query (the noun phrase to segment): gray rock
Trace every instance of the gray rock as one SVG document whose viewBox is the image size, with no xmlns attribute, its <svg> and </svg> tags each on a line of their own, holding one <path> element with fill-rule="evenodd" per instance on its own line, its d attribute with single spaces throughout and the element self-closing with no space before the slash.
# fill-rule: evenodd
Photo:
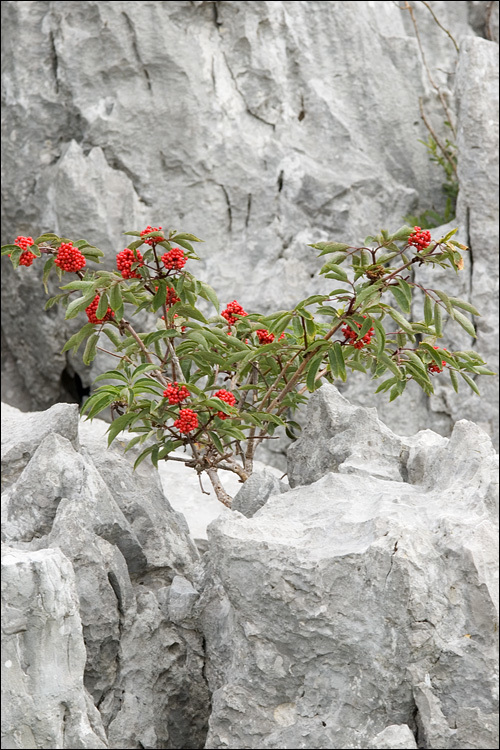
<svg viewBox="0 0 500 750">
<path fill-rule="evenodd" d="M 98 717 L 106 729 L 108 747 L 201 747 L 204 742 L 209 704 L 209 696 L 203 673 L 203 647 L 196 621 L 186 612 L 186 622 L 178 610 L 175 623 L 161 604 L 161 595 L 179 575 L 195 577 L 198 554 L 181 515 L 173 511 L 163 493 L 156 471 L 145 463 L 134 475 L 130 461 L 123 457 L 122 448 L 106 449 L 106 438 L 97 439 L 84 430 L 78 451 L 66 437 L 50 432 L 43 438 L 19 477 L 2 495 L 3 533 L 10 546 L 31 552 L 36 549 L 55 548 L 63 552 L 73 565 L 86 650 L 85 685 L 98 709 Z M 38 435 L 37 418 L 43 423 L 47 415 L 25 415 L 32 417 Z M 15 446 L 17 436 L 12 432 L 12 441 Z"/>
<path fill-rule="evenodd" d="M 256 471 L 245 482 L 234 498 L 231 506 L 233 511 L 238 511 L 247 517 L 251 517 L 266 503 L 270 496 L 288 491 L 289 487 L 268 470 L 264 469 L 263 471 Z"/>
<path fill-rule="evenodd" d="M 498 550 L 497 544 L 498 460 L 489 437 L 474 424 L 459 422 L 449 440 L 425 431 L 405 444 L 408 481 L 369 476 L 359 471 L 342 472 L 342 463 L 327 474 L 321 461 L 315 466 L 322 477 L 272 497 L 251 519 L 225 512 L 209 526 L 209 568 L 200 606 L 206 605 L 207 677 L 214 692 L 207 748 L 292 748 L 369 747 L 488 748 L 496 746 L 497 686 Z M 328 402 L 319 390 L 313 397 L 324 406 L 323 418 L 318 418 L 316 443 L 310 438 L 309 456 L 316 456 L 330 440 L 331 415 L 325 407 Z M 376 422 L 371 426 L 374 445 L 380 445 L 388 431 Z M 387 728 L 397 724 L 402 744 L 387 744 Z M 353 412 L 350 420 L 357 425 L 358 413 Z M 408 744 L 415 733 L 418 743 Z M 352 448 L 357 451 L 359 435 Z"/>
<path fill-rule="evenodd" d="M 60 550 L 21 551 L 2 544 L 2 748 L 107 748 L 108 744 L 99 714 L 89 697 L 84 685 L 83 678 L 86 656 L 79 613 L 79 603 L 72 565 Z"/>
<path fill-rule="evenodd" d="M 7 487 L 15 481 L 29 461 L 44 438 L 49 434 L 56 433 L 68 439 L 76 448 L 78 444 L 78 409 L 77 405 L 57 404 L 44 412 L 24 413 L 7 404 L 2 404 L 2 424 L 1 447 L 2 475 L 2 488 Z"/>
<path fill-rule="evenodd" d="M 403 460 L 405 441 L 393 433 L 378 418 L 376 409 L 352 405 L 333 385 L 326 384 L 312 394 L 308 402 L 304 428 L 300 438 L 291 445 L 288 452 L 288 478 L 291 487 L 314 482 L 329 471 L 358 474 L 403 482 L 405 469 Z"/>
<path fill-rule="evenodd" d="M 410 750 L 417 749 L 417 745 L 413 734 L 407 724 L 401 725 L 392 725 L 387 727 L 373 739 L 369 746 L 375 750 Z"/>
</svg>

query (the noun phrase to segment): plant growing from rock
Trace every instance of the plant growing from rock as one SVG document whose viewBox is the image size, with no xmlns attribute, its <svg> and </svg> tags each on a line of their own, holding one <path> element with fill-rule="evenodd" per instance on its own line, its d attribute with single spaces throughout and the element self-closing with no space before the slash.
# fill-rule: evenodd
<svg viewBox="0 0 500 750">
<path fill-rule="evenodd" d="M 309 245 L 328 259 L 319 272 L 334 287 L 326 294 L 315 294 L 299 302 L 292 310 L 280 310 L 267 315 L 246 311 L 237 300 L 230 301 L 221 312 L 216 292 L 189 269 L 197 257 L 192 244 L 202 241 L 193 235 L 149 226 L 142 231 L 125 232 L 136 238 L 116 256 L 117 271 L 90 269 L 88 263 L 98 264 L 104 253 L 84 240 L 72 241 L 48 232 L 35 239 L 17 236 L 14 244 L 2 247 L 2 254 L 8 254 L 14 266 L 30 266 L 38 257 L 45 256 L 43 279 L 46 291 L 49 275 L 55 270 L 61 282 L 69 272 L 78 278 L 62 285 L 59 294 L 47 300 L 46 309 L 59 302 L 66 308 L 66 320 L 86 313 L 87 321 L 62 349 L 76 353 L 85 341 L 83 360 L 88 366 L 100 349 L 117 358 L 117 367 L 98 376 L 95 381 L 104 381 L 82 407 L 90 419 L 110 407 L 113 419 L 109 429 L 109 444 L 124 430 L 132 435 L 126 450 L 138 444 L 141 448 L 136 465 L 149 456 L 155 467 L 160 460 L 175 460 L 209 476 L 219 500 L 229 507 L 232 503 L 219 478 L 219 470 L 235 472 L 243 482 L 252 473 L 255 450 L 262 441 L 272 439 L 275 428 L 282 424 L 291 438 L 300 427 L 293 419 L 293 410 L 324 382 L 344 381 L 354 369 L 381 381 L 375 392 L 387 392 L 391 401 L 401 395 L 411 380 L 429 394 L 433 393 L 433 377 L 447 373 L 456 392 L 460 378 L 479 395 L 473 376 L 493 374 L 474 350 L 451 352 L 436 342 L 443 336 L 443 320 L 448 315 L 475 338 L 475 327 L 465 313 L 480 315 L 471 304 L 437 289 L 424 288 L 412 280 L 413 265 L 441 266 L 459 272 L 464 266 L 461 252 L 468 249 L 453 238 L 456 230 L 437 240 L 419 227 L 404 226 L 392 234 L 385 230 L 356 247 L 336 241 Z M 140 310 L 154 314 L 157 320 L 152 330 L 138 331 L 129 318 Z M 409 320 L 415 289 L 424 296 L 423 320 Z M 207 318 L 209 304 L 216 312 Z"/>
</svg>

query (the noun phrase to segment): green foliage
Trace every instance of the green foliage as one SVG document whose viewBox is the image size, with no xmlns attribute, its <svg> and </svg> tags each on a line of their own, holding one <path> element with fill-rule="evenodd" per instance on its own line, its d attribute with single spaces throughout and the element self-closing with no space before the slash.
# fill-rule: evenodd
<svg viewBox="0 0 500 750">
<path fill-rule="evenodd" d="M 293 420 L 293 410 L 324 382 L 346 381 L 353 370 L 362 372 L 375 381 L 376 392 L 386 393 L 390 402 L 402 394 L 410 380 L 418 384 L 427 395 L 433 393 L 433 379 L 448 373 L 455 392 L 461 379 L 477 394 L 476 376 L 493 374 L 474 350 L 450 352 L 438 343 L 443 334 L 443 321 L 450 317 L 473 338 L 476 330 L 470 316 L 480 315 L 472 304 L 434 288 L 424 289 L 423 319 L 411 320 L 414 289 L 411 272 L 412 265 L 438 266 L 459 272 L 463 265 L 462 252 L 468 249 L 453 239 L 455 230 L 417 250 L 412 227 L 406 225 L 391 234 L 386 230 L 365 239 L 364 245 L 357 247 L 335 241 L 310 245 L 326 258 L 319 274 L 335 281 L 329 294 L 312 295 L 291 308 L 264 315 L 256 311 L 248 314 L 237 304 L 221 312 L 216 292 L 189 271 L 189 262 L 197 258 L 191 243 L 201 242 L 192 234 L 154 231 L 142 236 L 137 230 L 125 233 L 137 237 L 128 248 L 141 252 L 128 275 L 85 267 L 46 306 L 63 303 L 67 320 L 87 312 L 88 320 L 67 342 L 62 350 L 77 352 L 84 344 L 83 361 L 89 365 L 99 350 L 110 346 L 117 366 L 96 378 L 97 387 L 81 409 L 91 419 L 110 407 L 114 418 L 109 430 L 110 444 L 122 430 L 131 435 L 131 445 L 143 448 L 135 465 L 148 457 L 156 465 L 181 447 L 190 449 L 185 464 L 212 477 L 218 469 L 233 470 L 244 480 L 251 472 L 256 445 L 272 437 L 276 426 L 285 426 L 288 435 L 294 438 L 299 427 Z M 40 253 L 46 255 L 43 284 L 50 277 L 62 238 L 50 233 L 38 238 Z M 157 320 L 151 331 L 136 330 L 128 318 L 139 310 L 146 310 Z M 172 269 L 162 263 L 162 255 L 176 245 L 184 249 L 184 262 Z M 74 243 L 92 263 L 99 264 L 102 252 L 83 240 Z M 1 249 L 17 267 L 20 255 L 14 244 Z M 231 501 L 218 490 L 220 500 L 229 505 Z M 216 313 L 207 318 L 207 302 Z"/>
</svg>

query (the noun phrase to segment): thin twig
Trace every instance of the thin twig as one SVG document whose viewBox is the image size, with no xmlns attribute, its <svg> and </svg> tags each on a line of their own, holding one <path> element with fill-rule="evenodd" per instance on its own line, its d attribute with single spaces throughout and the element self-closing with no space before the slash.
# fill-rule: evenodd
<svg viewBox="0 0 500 750">
<path fill-rule="evenodd" d="M 459 48 L 457 43 L 454 38 L 451 34 L 448 29 L 447 29 L 440 23 L 429 3 L 424 0 L 420 0 L 424 6 L 428 9 L 437 25 L 446 33 L 453 43 L 458 54 L 459 52 Z"/>
<path fill-rule="evenodd" d="M 446 159 L 450 164 L 456 176 L 457 174 L 457 167 L 455 163 L 449 154 L 448 150 L 443 146 L 432 127 L 427 119 L 424 111 L 421 97 L 419 97 L 419 105 L 421 117 L 423 121 L 429 132 L 434 139 L 437 145 L 443 154 Z"/>
</svg>

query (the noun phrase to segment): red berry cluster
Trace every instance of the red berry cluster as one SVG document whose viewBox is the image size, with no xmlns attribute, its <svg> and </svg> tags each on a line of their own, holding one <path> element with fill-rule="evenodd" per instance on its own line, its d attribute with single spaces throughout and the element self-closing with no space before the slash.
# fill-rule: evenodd
<svg viewBox="0 0 500 750">
<path fill-rule="evenodd" d="M 229 326 L 237 324 L 237 318 L 234 317 L 234 315 L 247 316 L 248 314 L 236 300 L 235 300 L 227 304 L 226 309 L 221 312 L 221 316 L 223 316 L 227 321 Z"/>
<path fill-rule="evenodd" d="M 179 418 L 174 421 L 174 427 L 178 428 L 180 432 L 184 433 L 188 433 L 192 431 L 198 427 L 198 416 L 193 410 L 189 409 L 180 409 L 179 414 Z"/>
<path fill-rule="evenodd" d="M 117 254 L 116 259 L 117 267 L 124 279 L 137 278 L 141 278 L 140 274 L 135 270 L 131 271 L 132 264 L 139 262 L 141 266 L 143 265 L 142 260 L 142 254 L 137 250 L 132 250 L 126 247 L 124 250 Z"/>
<path fill-rule="evenodd" d="M 164 397 L 168 399 L 169 404 L 176 404 L 181 402 L 189 397 L 190 393 L 185 386 L 179 386 L 177 382 L 172 382 L 174 383 L 169 384 L 163 393 Z"/>
<path fill-rule="evenodd" d="M 187 259 L 184 251 L 179 248 L 174 248 L 163 255 L 161 259 L 165 266 L 169 270 L 179 270 L 183 268 L 186 263 Z"/>
<path fill-rule="evenodd" d="M 93 302 L 87 307 L 85 311 L 87 315 L 89 322 L 93 324 L 102 324 L 102 323 L 110 320 L 114 317 L 114 313 L 110 307 L 108 307 L 104 318 L 100 319 L 96 318 L 96 313 L 99 303 L 100 299 L 100 295 L 98 293 L 94 298 Z"/>
<path fill-rule="evenodd" d="M 268 344 L 273 342 L 275 338 L 275 335 L 264 329 L 261 329 L 256 331 L 257 336 L 260 344 Z M 281 340 L 285 338 L 285 334 L 284 332 L 280 335 L 278 340 Z M 247 342 L 248 344 L 248 339 Z"/>
<path fill-rule="evenodd" d="M 54 262 L 58 267 L 67 272 L 76 272 L 82 269 L 86 264 L 85 256 L 70 242 L 68 243 L 61 243 L 58 250 L 57 256 Z"/>
<path fill-rule="evenodd" d="M 18 236 L 15 241 L 14 244 L 21 248 L 23 251 L 20 256 L 19 261 L 19 265 L 27 266 L 31 266 L 36 256 L 35 254 L 27 250 L 27 248 L 34 244 L 31 237 Z M 7 257 L 11 257 L 10 252 Z"/>
<path fill-rule="evenodd" d="M 234 395 L 230 392 L 224 389 L 221 389 L 215 393 L 214 396 L 220 399 L 228 404 L 228 405 L 233 406 L 236 404 L 236 399 Z M 224 412 L 220 411 L 217 414 L 218 417 L 223 420 L 229 418 L 229 415 L 226 415 Z"/>
<path fill-rule="evenodd" d="M 180 301 L 180 298 L 177 296 L 175 288 L 167 287 L 166 298 L 166 305 L 169 307 Z"/>
<path fill-rule="evenodd" d="M 346 342 L 350 344 L 355 348 L 360 350 L 366 345 L 370 344 L 372 338 L 374 333 L 374 329 L 372 326 L 369 330 L 361 339 L 357 340 L 358 336 L 358 332 L 355 331 L 347 324 L 342 327 L 342 333 L 344 334 Z M 362 327 L 360 323 L 355 322 L 355 324 L 358 328 Z M 367 318 L 366 314 L 362 317 Z"/>
<path fill-rule="evenodd" d="M 260 343 L 261 344 L 268 344 L 273 342 L 275 337 L 274 334 L 264 329 L 263 329 L 255 331 Z"/>
<path fill-rule="evenodd" d="M 152 232 L 162 231 L 162 227 L 152 227 L 148 225 L 145 229 L 140 232 L 141 237 Z M 151 246 L 155 245 L 165 239 L 164 237 L 156 237 L 150 238 L 144 240 L 145 243 Z"/>
<path fill-rule="evenodd" d="M 419 227 L 415 225 L 413 233 L 410 236 L 408 240 L 408 245 L 411 245 L 417 248 L 417 252 L 428 247 L 431 241 L 431 233 L 427 230 L 423 230 Z"/>
<path fill-rule="evenodd" d="M 442 360 L 442 366 L 441 368 L 435 363 L 434 362 L 428 365 L 428 371 L 432 373 L 441 373 L 446 365 L 447 364 L 445 360 Z M 432 347 L 436 350 L 437 350 L 440 348 L 436 346 Z M 448 351 L 445 348 L 444 351 Z"/>
<path fill-rule="evenodd" d="M 17 236 L 15 241 L 14 244 L 21 248 L 25 252 L 30 246 L 34 244 L 32 237 Z"/>
</svg>

